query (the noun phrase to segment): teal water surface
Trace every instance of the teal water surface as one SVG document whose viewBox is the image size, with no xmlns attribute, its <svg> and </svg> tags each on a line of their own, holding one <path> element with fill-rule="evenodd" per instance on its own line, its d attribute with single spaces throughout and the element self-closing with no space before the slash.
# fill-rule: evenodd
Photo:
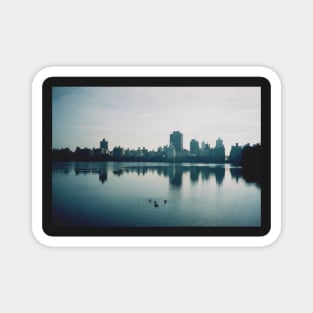
<svg viewBox="0 0 313 313">
<path fill-rule="evenodd" d="M 261 220 L 261 190 L 259 184 L 252 182 L 248 182 L 243 178 L 240 167 L 234 167 L 229 165 L 199 164 L 184 163 L 180 164 L 164 163 L 103 162 L 66 162 L 62 163 L 54 163 L 52 171 L 52 214 L 54 226 L 148 226 L 244 226 L 260 226 Z"/>
</svg>

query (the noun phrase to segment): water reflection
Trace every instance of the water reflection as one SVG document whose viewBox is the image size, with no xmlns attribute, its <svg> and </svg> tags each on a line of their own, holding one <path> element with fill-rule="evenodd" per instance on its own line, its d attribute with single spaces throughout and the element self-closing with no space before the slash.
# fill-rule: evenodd
<svg viewBox="0 0 313 313">
<path fill-rule="evenodd" d="M 144 176 L 149 173 L 156 174 L 168 178 L 171 186 L 178 188 L 182 186 L 184 174 L 188 175 L 191 184 L 196 184 L 200 181 L 207 181 L 213 178 L 218 186 L 222 185 L 225 177 L 225 165 L 205 165 L 173 164 L 155 165 L 137 164 L 133 166 L 125 166 L 125 164 L 119 163 L 110 164 L 108 163 L 89 163 L 66 163 L 54 164 L 53 169 L 53 173 L 60 173 L 68 175 L 72 171 L 74 171 L 76 175 L 94 174 L 99 175 L 99 180 L 103 185 L 108 179 L 108 172 L 112 172 L 114 176 L 119 177 L 126 174 L 131 174 L 135 173 L 139 176 Z M 247 183 L 253 183 L 260 187 L 261 183 L 259 177 L 254 177 L 242 171 L 242 167 L 233 167 L 229 166 L 228 168 L 232 179 L 237 183 L 242 179 Z"/>
<path fill-rule="evenodd" d="M 94 174 L 99 175 L 99 180 L 103 185 L 108 179 L 108 167 L 106 163 L 102 163 L 100 167 L 99 164 L 91 163 L 67 163 L 63 162 L 65 163 L 54 163 L 53 166 L 53 173 L 57 173 L 69 175 L 73 170 L 76 176 L 77 175 L 81 175 Z"/>
<path fill-rule="evenodd" d="M 232 179 L 235 179 L 238 184 L 239 179 L 242 177 L 242 169 L 237 167 L 233 167 L 235 168 L 230 168 L 230 171 Z"/>
<path fill-rule="evenodd" d="M 190 168 L 190 180 L 193 184 L 194 183 L 198 182 L 199 179 L 200 169 L 201 168 L 197 167 L 194 166 Z"/>
<path fill-rule="evenodd" d="M 215 173 L 216 183 L 219 185 L 221 185 L 224 179 L 225 175 L 225 168 L 223 167 L 219 167 L 215 168 Z"/>
<path fill-rule="evenodd" d="M 168 168 L 168 172 L 169 180 L 170 184 L 175 187 L 180 187 L 182 184 L 182 178 L 183 172 L 184 172 L 182 167 L 172 166 Z"/>
<path fill-rule="evenodd" d="M 106 180 L 107 182 L 107 178 L 108 176 L 107 171 L 103 170 L 100 170 L 99 175 L 99 179 L 103 185 Z"/>
<path fill-rule="evenodd" d="M 113 174 L 117 176 L 121 176 L 123 174 L 123 170 L 121 169 L 117 170 L 113 170 Z"/>
</svg>

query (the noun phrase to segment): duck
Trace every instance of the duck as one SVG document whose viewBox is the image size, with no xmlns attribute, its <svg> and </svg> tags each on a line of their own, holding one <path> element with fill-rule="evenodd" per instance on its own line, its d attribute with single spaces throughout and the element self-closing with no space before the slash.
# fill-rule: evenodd
<svg viewBox="0 0 313 313">
<path fill-rule="evenodd" d="M 164 200 L 164 204 L 168 203 L 167 202 L 167 200 Z"/>
<path fill-rule="evenodd" d="M 152 200 L 151 199 L 150 197 L 148 201 L 151 203 Z"/>
<path fill-rule="evenodd" d="M 154 203 L 154 207 L 159 207 L 159 205 L 155 200 Z"/>
</svg>

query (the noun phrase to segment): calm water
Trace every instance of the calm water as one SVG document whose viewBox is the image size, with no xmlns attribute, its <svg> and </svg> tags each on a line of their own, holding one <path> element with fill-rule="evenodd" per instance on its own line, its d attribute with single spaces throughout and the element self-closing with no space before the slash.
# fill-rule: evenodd
<svg viewBox="0 0 313 313">
<path fill-rule="evenodd" d="M 241 176 L 241 168 L 228 165 L 188 164 L 146 163 L 110 162 L 106 163 L 84 162 L 54 163 L 52 177 L 53 201 L 53 220 L 56 225 L 79 226 L 260 226 L 261 202 L 261 189 L 256 183 L 249 183 Z"/>
</svg>

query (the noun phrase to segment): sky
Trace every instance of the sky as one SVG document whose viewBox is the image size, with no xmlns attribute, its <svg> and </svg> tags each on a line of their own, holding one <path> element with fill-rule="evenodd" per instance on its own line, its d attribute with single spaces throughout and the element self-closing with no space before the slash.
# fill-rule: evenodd
<svg viewBox="0 0 313 313">
<path fill-rule="evenodd" d="M 176 130 L 183 132 L 183 147 L 189 150 L 190 139 L 194 139 L 215 146 L 216 139 L 219 137 L 223 140 L 227 155 L 234 144 L 243 145 L 247 143 L 253 144 L 261 142 L 261 87 L 53 87 L 52 98 L 52 142 L 53 148 L 63 148 L 67 147 L 74 151 L 76 147 L 99 148 L 99 142 L 104 138 L 109 141 L 109 151 L 118 146 L 125 148 L 135 149 L 144 147 L 150 150 L 156 150 L 160 146 L 169 145 L 169 134 Z"/>
</svg>

